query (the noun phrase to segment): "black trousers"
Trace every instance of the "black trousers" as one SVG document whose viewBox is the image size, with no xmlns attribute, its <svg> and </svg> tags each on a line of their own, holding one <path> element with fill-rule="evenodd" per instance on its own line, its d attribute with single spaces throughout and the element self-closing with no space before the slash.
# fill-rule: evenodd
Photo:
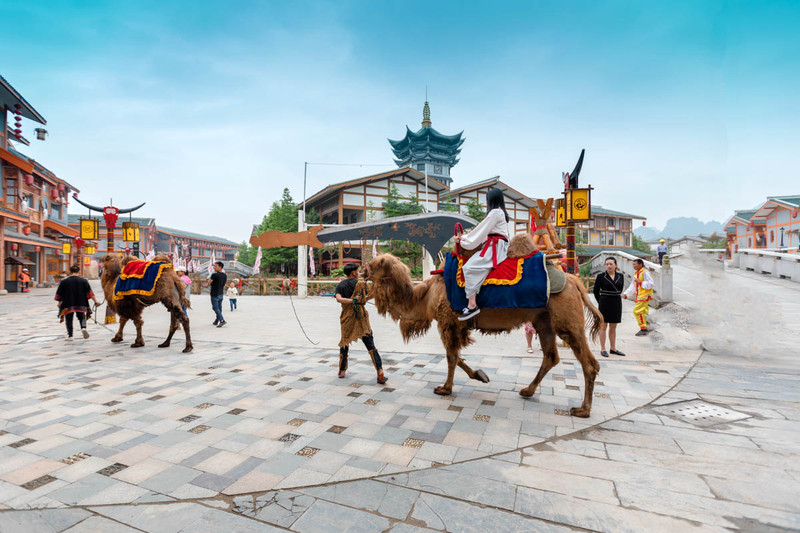
<svg viewBox="0 0 800 533">
<path fill-rule="evenodd" d="M 64 317 L 66 325 L 68 336 L 71 337 L 73 336 L 73 316 L 77 315 L 77 316 L 81 329 L 86 329 L 86 314 L 78 312 L 79 313 L 69 313 Z"/>
<path fill-rule="evenodd" d="M 660 265 L 663 265 L 663 256 L 666 255 L 664 252 L 660 252 L 662 253 L 658 253 L 658 260 Z"/>
<path fill-rule="evenodd" d="M 374 339 L 372 334 L 369 334 L 362 337 L 361 339 L 368 351 L 375 367 L 376 371 L 382 370 L 382 361 L 379 353 L 374 343 Z M 344 347 L 340 347 L 339 364 L 339 371 L 347 371 L 348 363 L 349 346 Z"/>
</svg>

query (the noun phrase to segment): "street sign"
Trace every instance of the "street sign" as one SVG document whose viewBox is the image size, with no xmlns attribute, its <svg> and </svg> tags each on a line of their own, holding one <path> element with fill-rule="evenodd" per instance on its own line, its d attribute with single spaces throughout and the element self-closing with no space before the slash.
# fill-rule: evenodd
<svg viewBox="0 0 800 533">
<path fill-rule="evenodd" d="M 93 240 L 98 239 L 99 235 L 99 229 L 98 231 L 99 224 L 97 219 L 80 219 L 80 238 L 84 240 Z"/>
<path fill-rule="evenodd" d="M 591 203 L 590 194 L 591 188 L 578 188 L 565 191 L 566 217 L 566 222 L 583 222 L 592 219 L 591 210 Z"/>
<path fill-rule="evenodd" d="M 555 200 L 555 226 L 560 228 L 567 226 L 567 222 L 565 202 L 566 201 L 562 198 Z"/>
</svg>

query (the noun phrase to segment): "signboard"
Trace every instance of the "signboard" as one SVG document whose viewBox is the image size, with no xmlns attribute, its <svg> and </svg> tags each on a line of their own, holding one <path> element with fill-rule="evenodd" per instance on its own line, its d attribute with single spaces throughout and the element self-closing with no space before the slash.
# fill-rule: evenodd
<svg viewBox="0 0 800 533">
<path fill-rule="evenodd" d="M 566 221 L 569 222 L 583 222 L 592 219 L 591 212 L 590 188 L 577 188 L 565 191 Z"/>
<path fill-rule="evenodd" d="M 91 266 L 91 257 L 84 257 L 84 266 L 88 266 L 87 267 Z"/>
<path fill-rule="evenodd" d="M 567 227 L 567 220 L 565 202 L 566 201 L 562 198 L 555 200 L 555 226 L 560 228 L 561 227 Z"/>
<path fill-rule="evenodd" d="M 80 238 L 84 240 L 91 240 L 98 239 L 99 235 L 99 225 L 98 220 L 94 219 L 80 219 Z"/>
<path fill-rule="evenodd" d="M 69 243 L 63 243 L 62 246 L 62 253 L 66 255 L 70 253 L 71 249 L 71 244 Z"/>
<path fill-rule="evenodd" d="M 96 253 L 96 249 L 94 245 L 92 244 L 87 244 L 85 247 L 85 254 L 90 255 L 90 256 L 95 254 Z"/>
<path fill-rule="evenodd" d="M 123 222 L 122 227 L 122 231 L 123 241 L 128 242 L 139 242 L 139 227 L 138 223 L 134 222 Z"/>
</svg>

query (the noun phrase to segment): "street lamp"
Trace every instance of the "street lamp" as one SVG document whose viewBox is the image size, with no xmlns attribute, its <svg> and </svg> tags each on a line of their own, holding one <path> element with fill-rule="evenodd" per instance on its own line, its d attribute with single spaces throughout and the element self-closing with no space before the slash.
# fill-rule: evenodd
<svg viewBox="0 0 800 533">
<path fill-rule="evenodd" d="M 779 231 L 780 231 L 780 248 L 782 249 L 784 246 L 784 234 L 785 228 L 783 227 L 781 227 Z"/>
<path fill-rule="evenodd" d="M 45 141 L 43 140 L 45 140 L 48 133 L 46 129 L 41 128 L 37 128 L 34 130 L 36 135 L 37 140 Z"/>
</svg>

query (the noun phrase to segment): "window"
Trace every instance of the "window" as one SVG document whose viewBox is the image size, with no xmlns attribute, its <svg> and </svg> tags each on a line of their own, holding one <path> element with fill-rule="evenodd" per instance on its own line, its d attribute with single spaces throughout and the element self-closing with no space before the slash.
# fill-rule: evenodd
<svg viewBox="0 0 800 533">
<path fill-rule="evenodd" d="M 62 205 L 60 204 L 55 203 L 51 203 L 51 207 L 50 218 L 56 218 L 60 219 L 62 216 Z"/>
<path fill-rule="evenodd" d="M 607 220 L 607 227 L 610 228 L 614 228 L 616 219 L 612 217 L 608 217 Z"/>
<path fill-rule="evenodd" d="M 434 174 L 438 174 L 441 175 L 443 170 L 443 169 L 442 165 L 435 165 L 434 168 Z"/>
<path fill-rule="evenodd" d="M 627 247 L 631 247 L 631 233 L 624 233 L 624 245 Z"/>
<path fill-rule="evenodd" d="M 615 237 L 613 232 L 608 232 L 607 235 L 607 245 L 613 246 L 614 244 L 615 246 Z"/>
<path fill-rule="evenodd" d="M 775 235 L 774 234 L 774 230 L 771 230 L 770 233 L 770 243 L 773 243 Z"/>
<path fill-rule="evenodd" d="M 619 221 L 619 229 L 625 231 L 631 231 L 632 225 L 632 221 L 633 220 L 629 219 L 620 218 Z"/>
<path fill-rule="evenodd" d="M 421 172 L 425 172 L 425 164 L 417 164 L 417 171 Z"/>
</svg>

